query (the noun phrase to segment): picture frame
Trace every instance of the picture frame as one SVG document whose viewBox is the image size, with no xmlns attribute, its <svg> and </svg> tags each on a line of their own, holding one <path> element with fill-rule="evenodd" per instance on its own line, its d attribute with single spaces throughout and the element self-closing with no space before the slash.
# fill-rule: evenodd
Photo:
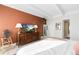
<svg viewBox="0 0 79 59">
<path fill-rule="evenodd" d="M 56 23 L 55 26 L 56 30 L 60 30 L 61 28 L 61 24 L 60 23 Z"/>
</svg>

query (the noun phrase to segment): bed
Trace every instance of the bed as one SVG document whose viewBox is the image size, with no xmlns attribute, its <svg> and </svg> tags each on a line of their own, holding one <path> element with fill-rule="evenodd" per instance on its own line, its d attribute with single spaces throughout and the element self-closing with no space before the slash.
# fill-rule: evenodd
<svg viewBox="0 0 79 59">
<path fill-rule="evenodd" d="M 55 55 L 56 53 L 55 49 L 53 49 L 53 48 L 63 45 L 67 43 L 67 41 L 60 40 L 49 38 L 45 39 L 29 44 L 28 44 L 20 48 L 16 54 L 19 55 Z"/>
</svg>

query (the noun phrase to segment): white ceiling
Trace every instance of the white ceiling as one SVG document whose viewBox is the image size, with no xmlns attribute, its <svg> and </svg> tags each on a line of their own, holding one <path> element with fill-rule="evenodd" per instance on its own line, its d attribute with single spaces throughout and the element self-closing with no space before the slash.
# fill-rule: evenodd
<svg viewBox="0 0 79 59">
<path fill-rule="evenodd" d="M 53 16 L 51 17 L 59 15 L 65 15 L 67 13 L 79 11 L 79 4 L 4 4 L 7 6 L 20 10 L 25 12 L 30 13 L 37 16 L 42 17 L 44 18 L 48 16 Z"/>
</svg>

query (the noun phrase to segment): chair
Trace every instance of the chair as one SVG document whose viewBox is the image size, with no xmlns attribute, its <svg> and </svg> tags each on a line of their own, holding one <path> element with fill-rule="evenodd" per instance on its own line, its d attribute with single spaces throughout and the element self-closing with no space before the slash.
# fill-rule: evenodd
<svg viewBox="0 0 79 59">
<path fill-rule="evenodd" d="M 14 42 L 12 42 L 11 33 L 7 28 L 6 30 L 4 30 L 2 34 L 3 36 L 1 39 L 1 45 L 2 47 L 6 45 L 10 45 L 9 46 Z"/>
</svg>

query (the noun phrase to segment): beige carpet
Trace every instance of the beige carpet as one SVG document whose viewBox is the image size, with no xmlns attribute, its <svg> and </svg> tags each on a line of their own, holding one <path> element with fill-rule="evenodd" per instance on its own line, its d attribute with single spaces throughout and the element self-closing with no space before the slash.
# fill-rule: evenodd
<svg viewBox="0 0 79 59">
<path fill-rule="evenodd" d="M 12 55 L 16 54 L 16 52 L 18 48 L 15 43 L 13 44 L 9 45 L 11 46 L 7 45 L 6 45 L 2 47 L 0 47 L 0 54 L 3 55 Z"/>
</svg>

